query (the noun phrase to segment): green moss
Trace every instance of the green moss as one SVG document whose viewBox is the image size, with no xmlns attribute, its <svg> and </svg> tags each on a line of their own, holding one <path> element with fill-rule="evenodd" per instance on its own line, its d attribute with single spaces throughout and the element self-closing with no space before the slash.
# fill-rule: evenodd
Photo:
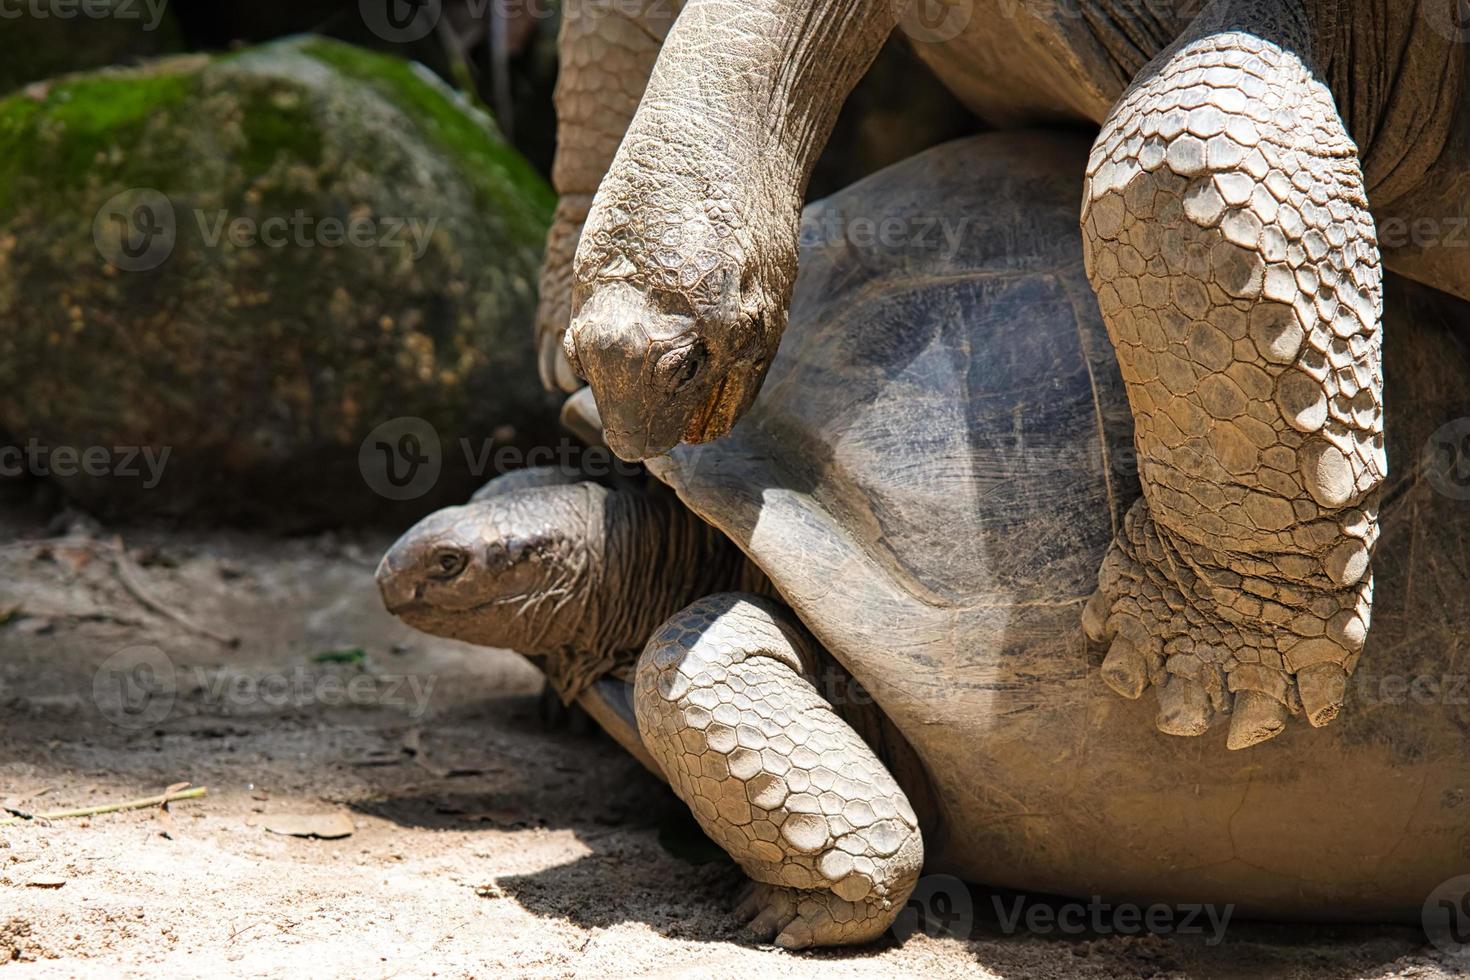
<svg viewBox="0 0 1470 980">
<path fill-rule="evenodd" d="M 240 156 L 240 162 L 248 174 L 265 172 L 283 155 L 315 167 L 321 164 L 323 148 L 320 126 L 293 87 L 281 83 L 267 90 L 241 92 L 242 124 L 246 145 Z"/>
<path fill-rule="evenodd" d="M 406 114 L 426 138 L 437 144 L 466 168 L 466 176 L 474 183 L 479 205 L 489 213 L 499 214 L 519 239 L 540 241 L 556 204 L 553 191 L 495 129 L 489 117 L 476 118 L 462 105 L 457 105 L 448 89 L 422 77 L 410 62 L 332 41 L 314 38 L 301 42 L 300 50 L 308 56 L 373 89 Z"/>
<path fill-rule="evenodd" d="M 121 70 L 69 78 L 54 83 L 41 101 L 20 93 L 0 101 L 0 220 L 12 212 L 13 205 L 42 189 L 27 185 L 42 177 L 47 193 L 84 187 L 88 178 L 97 175 L 99 159 L 106 159 L 115 149 L 125 152 L 139 141 L 152 118 L 184 102 L 194 90 L 200 59 L 172 59 L 143 70 Z"/>
</svg>

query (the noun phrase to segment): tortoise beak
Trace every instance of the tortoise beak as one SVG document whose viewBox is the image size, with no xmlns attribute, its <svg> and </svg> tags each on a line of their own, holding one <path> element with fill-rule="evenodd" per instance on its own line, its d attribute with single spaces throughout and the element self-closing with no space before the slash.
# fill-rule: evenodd
<svg viewBox="0 0 1470 980">
<path fill-rule="evenodd" d="M 420 598 L 417 587 L 411 576 L 404 574 L 393 565 L 394 552 L 390 551 L 381 561 L 375 576 L 385 608 L 391 613 L 398 615 L 417 604 Z"/>
</svg>

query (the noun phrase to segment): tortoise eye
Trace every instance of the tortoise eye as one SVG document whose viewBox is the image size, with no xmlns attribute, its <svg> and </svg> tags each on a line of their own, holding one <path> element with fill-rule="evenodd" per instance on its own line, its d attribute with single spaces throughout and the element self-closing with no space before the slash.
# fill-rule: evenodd
<svg viewBox="0 0 1470 980">
<path fill-rule="evenodd" d="M 433 577 L 441 579 L 451 579 L 462 573 L 468 565 L 468 555 L 461 549 L 449 547 L 443 547 L 438 549 L 431 555 L 429 563 L 429 572 Z"/>
</svg>

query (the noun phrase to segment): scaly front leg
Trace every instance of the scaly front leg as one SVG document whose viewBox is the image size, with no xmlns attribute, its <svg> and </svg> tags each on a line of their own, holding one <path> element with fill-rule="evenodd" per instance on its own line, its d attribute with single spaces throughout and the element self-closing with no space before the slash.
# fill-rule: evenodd
<svg viewBox="0 0 1470 980">
<path fill-rule="evenodd" d="M 732 593 L 705 598 L 672 617 L 647 644 L 637 667 L 635 706 L 642 739 L 674 789 L 709 836 L 727 850 L 758 885 L 743 906 L 757 933 L 792 948 L 860 943 L 879 937 L 892 923 L 917 882 L 924 854 L 916 817 L 904 793 L 873 751 L 819 694 L 808 678 L 814 667 L 815 643 L 789 612 L 754 596 Z"/>
<path fill-rule="evenodd" d="M 1314 41 L 1327 29 L 1304 4 L 1216 0 L 1182 40 L 1147 68 L 1108 118 L 1090 161 L 1083 214 L 1088 267 L 1128 387 L 1143 493 L 1102 567 L 1099 590 L 1087 606 L 1084 625 L 1095 640 L 1110 641 L 1103 676 L 1118 693 L 1136 699 L 1150 683 L 1159 687 L 1159 729 L 1174 735 L 1201 735 L 1217 712 L 1233 712 L 1228 745 L 1239 749 L 1272 737 L 1298 712 L 1318 727 L 1336 716 L 1368 630 L 1372 590 L 1370 557 L 1377 535 L 1375 491 L 1385 476 L 1380 348 L 1381 271 L 1356 148 L 1343 127 L 1332 95 L 1312 71 Z"/>
</svg>

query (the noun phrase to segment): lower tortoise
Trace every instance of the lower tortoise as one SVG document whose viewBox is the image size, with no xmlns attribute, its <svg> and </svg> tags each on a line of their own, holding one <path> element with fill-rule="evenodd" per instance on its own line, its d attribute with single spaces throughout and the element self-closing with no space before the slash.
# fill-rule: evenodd
<svg viewBox="0 0 1470 980">
<path fill-rule="evenodd" d="M 1241 915 L 1351 919 L 1413 918 L 1439 882 L 1470 871 L 1470 708 L 1454 683 L 1454 655 L 1470 616 L 1470 511 L 1434 450 L 1444 426 L 1470 415 L 1461 301 L 1396 278 L 1385 353 L 1395 473 L 1385 495 L 1377 573 L 1394 602 L 1376 608 L 1370 673 L 1329 692 L 1289 691 L 1274 705 L 1251 689 L 1209 691 L 1217 726 L 1203 739 L 1174 737 L 1139 721 L 1160 709 L 1139 684 L 1131 701 L 1113 696 L 1095 668 L 1102 655 L 1077 625 L 1098 565 L 1139 495 L 1125 387 L 1084 269 L 1075 177 L 1089 144 L 1065 134 L 976 136 L 899 164 L 807 209 L 792 323 L 761 397 L 728 439 L 649 460 L 658 483 L 645 488 L 518 473 L 491 484 L 473 503 L 429 516 L 392 547 L 378 574 L 388 608 L 424 631 L 532 655 L 567 701 L 576 700 L 671 787 L 756 884 L 744 905 L 756 930 L 791 947 L 870 941 L 888 929 L 924 868 L 1016 888 L 1129 900 L 1233 903 Z M 1298 726 L 1246 753 L 1224 751 L 1293 713 L 1334 711 L 1348 697 L 1357 708 L 1320 733 Z M 913 230 L 957 214 L 968 220 L 964 236 L 854 236 L 856 222 Z M 592 428 L 596 411 L 583 392 L 567 409 Z"/>
</svg>

